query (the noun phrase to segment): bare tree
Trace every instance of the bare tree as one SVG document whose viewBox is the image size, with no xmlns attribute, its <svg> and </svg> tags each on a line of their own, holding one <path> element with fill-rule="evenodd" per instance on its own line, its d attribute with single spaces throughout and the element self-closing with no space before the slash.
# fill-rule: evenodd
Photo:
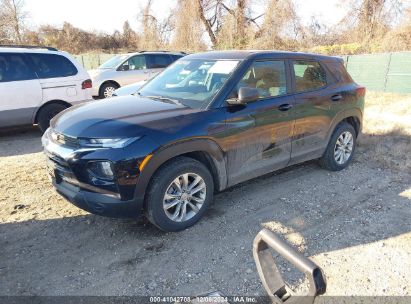
<svg viewBox="0 0 411 304">
<path fill-rule="evenodd" d="M 143 9 L 142 22 L 143 32 L 141 36 L 141 46 L 145 49 L 150 49 L 150 50 L 159 48 L 161 45 L 159 29 L 158 27 L 159 23 L 156 17 L 151 14 L 151 9 L 153 0 L 148 0 L 146 5 Z"/>
<path fill-rule="evenodd" d="M 27 18 L 27 13 L 24 9 L 24 0 L 0 0 L 0 31 L 6 34 L 11 42 L 14 43 L 22 44 L 23 40 L 23 31 L 24 23 Z"/>
<path fill-rule="evenodd" d="M 123 25 L 123 30 L 121 40 L 121 46 L 124 48 L 128 49 L 132 49 L 137 48 L 139 38 L 137 34 L 131 27 L 128 21 L 125 21 Z"/>
<path fill-rule="evenodd" d="M 255 38 L 253 46 L 257 46 L 261 48 L 276 49 L 296 49 L 298 46 L 298 42 L 302 35 L 302 28 L 294 4 L 293 0 L 269 0 L 264 17 L 264 20 L 259 30 L 255 34 Z"/>
<path fill-rule="evenodd" d="M 213 28 L 213 22 L 209 19 L 206 18 L 206 8 L 209 1 L 206 5 L 205 1 L 201 0 L 196 0 L 197 2 L 197 12 L 201 21 L 203 24 L 207 32 L 213 46 L 217 45 L 217 40 L 214 33 Z"/>
<path fill-rule="evenodd" d="M 390 29 L 392 25 L 392 21 L 398 18 L 400 13 L 401 4 L 401 0 L 366 0 L 358 1 L 350 0 L 348 3 L 350 8 L 340 24 L 346 24 L 345 35 L 345 40 L 347 41 L 354 40 L 360 42 L 369 41 L 375 39 L 381 39 Z"/>
<path fill-rule="evenodd" d="M 218 47 L 229 48 L 242 48 L 246 47 L 250 33 L 254 28 L 258 29 L 259 25 L 257 20 L 264 15 L 252 16 L 251 9 L 254 0 L 237 0 L 233 1 L 221 0 L 196 0 L 200 19 L 204 26 L 214 48 Z"/>
<path fill-rule="evenodd" d="M 192 52 L 203 50 L 206 48 L 205 44 L 203 41 L 203 29 L 201 25 L 201 20 L 200 13 L 198 9 L 198 4 L 197 0 L 179 0 L 175 9 L 174 17 L 174 33 L 173 38 L 171 42 L 171 48 L 178 50 L 184 50 Z"/>
</svg>

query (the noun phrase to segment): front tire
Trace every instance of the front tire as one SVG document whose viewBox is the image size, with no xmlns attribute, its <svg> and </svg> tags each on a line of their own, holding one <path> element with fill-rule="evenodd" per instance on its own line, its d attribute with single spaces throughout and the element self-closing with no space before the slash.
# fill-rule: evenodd
<svg viewBox="0 0 411 304">
<path fill-rule="evenodd" d="M 106 83 L 102 85 L 100 89 L 100 96 L 99 96 L 101 99 L 113 97 L 112 96 L 115 90 L 119 88 L 119 86 L 113 83 Z"/>
<path fill-rule="evenodd" d="M 320 164 L 322 167 L 331 171 L 339 171 L 345 168 L 349 165 L 352 160 L 355 151 L 357 134 L 353 126 L 346 122 L 341 122 L 335 129 L 333 134 L 330 139 L 329 143 L 324 154 L 320 160 Z"/>
<path fill-rule="evenodd" d="M 50 104 L 43 107 L 38 114 L 38 117 L 37 122 L 40 129 L 43 133 L 45 132 L 50 125 L 50 120 L 59 113 L 64 110 L 68 108 L 67 106 L 61 104 L 53 103 L 55 104 Z"/>
<path fill-rule="evenodd" d="M 146 203 L 146 215 L 149 221 L 164 231 L 171 232 L 183 230 L 193 225 L 200 220 L 213 198 L 214 186 L 213 179 L 209 171 L 205 165 L 198 161 L 187 157 L 179 157 L 163 165 L 154 175 L 150 183 Z"/>
</svg>

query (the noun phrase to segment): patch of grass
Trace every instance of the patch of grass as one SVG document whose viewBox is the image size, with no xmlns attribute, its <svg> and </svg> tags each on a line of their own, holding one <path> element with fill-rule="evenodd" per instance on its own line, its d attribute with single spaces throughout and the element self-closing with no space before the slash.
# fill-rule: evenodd
<svg viewBox="0 0 411 304">
<path fill-rule="evenodd" d="M 404 95 L 389 93 L 368 92 L 366 96 L 364 122 L 362 134 L 359 139 L 359 151 L 362 152 L 360 157 L 370 161 L 374 161 L 384 168 L 392 169 L 410 173 L 411 171 L 411 95 Z"/>
</svg>

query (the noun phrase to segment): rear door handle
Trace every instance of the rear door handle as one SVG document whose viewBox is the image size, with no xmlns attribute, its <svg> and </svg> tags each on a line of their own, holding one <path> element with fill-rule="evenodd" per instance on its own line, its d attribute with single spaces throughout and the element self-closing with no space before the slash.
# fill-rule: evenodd
<svg viewBox="0 0 411 304">
<path fill-rule="evenodd" d="M 291 104 L 283 104 L 281 105 L 277 108 L 281 111 L 287 111 L 293 107 Z"/>
<path fill-rule="evenodd" d="M 341 94 L 335 94 L 337 95 L 333 95 L 331 98 L 332 101 L 338 101 L 342 99 L 343 98 Z"/>
</svg>

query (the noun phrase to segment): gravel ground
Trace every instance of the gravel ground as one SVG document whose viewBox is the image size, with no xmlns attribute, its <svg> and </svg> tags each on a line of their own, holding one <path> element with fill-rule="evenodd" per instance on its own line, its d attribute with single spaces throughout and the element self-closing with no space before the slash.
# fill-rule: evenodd
<svg viewBox="0 0 411 304">
<path fill-rule="evenodd" d="M 310 162 L 247 182 L 216 195 L 214 203 L 198 225 L 179 233 L 163 233 L 142 218 L 136 221 L 110 219 L 88 214 L 76 208 L 57 195 L 49 184 L 44 168 L 45 163 L 41 152 L 40 133 L 32 130 L 23 133 L 4 135 L 0 139 L 0 216 L 0 295 L 193 295 L 219 289 L 225 295 L 263 295 L 264 291 L 257 274 L 252 255 L 252 241 L 263 225 L 281 235 L 318 263 L 324 269 L 328 284 L 327 295 L 411 295 L 411 175 L 380 168 L 378 164 L 367 159 L 364 149 L 360 149 L 352 165 L 342 172 L 329 172 L 319 168 L 316 162 Z M 293 271 L 281 265 L 286 274 Z"/>
</svg>

